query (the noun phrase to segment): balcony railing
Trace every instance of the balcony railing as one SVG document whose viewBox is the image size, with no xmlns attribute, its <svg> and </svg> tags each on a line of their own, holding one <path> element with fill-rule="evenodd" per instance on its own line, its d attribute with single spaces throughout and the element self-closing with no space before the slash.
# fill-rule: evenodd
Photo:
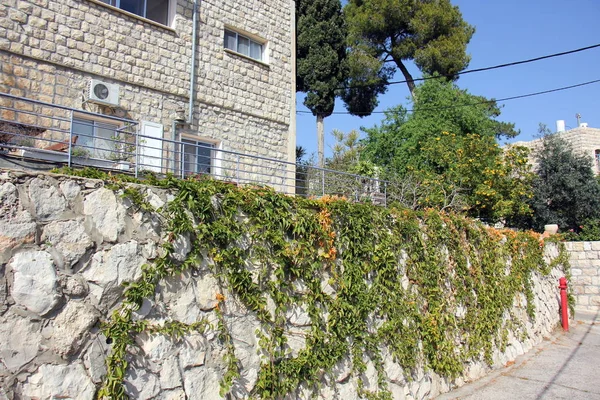
<svg viewBox="0 0 600 400">
<path fill-rule="evenodd" d="M 196 175 L 208 175 L 216 179 L 231 181 L 237 184 L 268 185 L 281 192 L 303 196 L 340 195 L 354 201 L 370 201 L 385 205 L 387 201 L 388 182 L 363 176 L 232 151 L 224 149 L 212 144 L 193 140 L 191 136 L 173 140 L 142 133 L 153 132 L 142 128 L 137 121 L 103 115 L 0 93 L 0 145 L 2 157 L 35 160 L 53 165 L 88 166 L 131 174 L 137 176 L 145 170 L 159 175 L 172 174 L 184 178 Z"/>
</svg>

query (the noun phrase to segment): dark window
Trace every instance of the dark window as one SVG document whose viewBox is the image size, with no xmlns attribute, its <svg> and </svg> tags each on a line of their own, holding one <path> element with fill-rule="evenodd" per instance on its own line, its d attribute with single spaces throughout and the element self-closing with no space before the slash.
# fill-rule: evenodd
<svg viewBox="0 0 600 400">
<path fill-rule="evenodd" d="M 168 25 L 169 4 L 169 0 L 101 0 L 105 3 L 137 15 L 151 20 L 164 25 Z"/>
</svg>

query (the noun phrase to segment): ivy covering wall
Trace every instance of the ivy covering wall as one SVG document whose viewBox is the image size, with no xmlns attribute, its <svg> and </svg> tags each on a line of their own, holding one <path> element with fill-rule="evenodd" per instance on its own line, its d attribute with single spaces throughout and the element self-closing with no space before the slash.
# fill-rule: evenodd
<svg viewBox="0 0 600 400">
<path fill-rule="evenodd" d="M 226 349 L 220 395 L 226 395 L 239 375 L 239 362 L 220 305 L 226 296 L 235 296 L 260 322 L 261 328 L 257 330 L 262 361 L 256 382 L 250 394 L 253 398 L 280 399 L 302 386 L 317 393 L 321 379 L 346 358 L 351 361 L 352 375 L 358 377 L 358 394 L 365 399 L 391 399 L 383 363 L 383 351 L 402 368 L 408 382 L 416 369 L 424 369 L 449 378 L 461 376 L 469 362 L 483 361 L 491 365 L 494 349 L 504 349 L 510 336 L 521 337 L 528 335 L 524 323 L 513 315 L 514 305 L 520 301 L 532 322 L 536 317 L 532 279 L 534 275 L 546 275 L 556 266 L 568 270 L 567 257 L 562 247 L 550 264 L 543 258 L 547 243 L 534 233 L 494 229 L 458 215 L 428 210 L 416 212 L 398 208 L 352 203 L 342 198 L 305 199 L 283 195 L 263 187 L 238 187 L 232 184 L 202 179 L 156 179 L 150 176 L 140 182 L 174 190 L 174 199 L 160 210 L 154 210 L 136 187 L 124 183 L 131 178 L 108 176 L 96 171 L 67 171 L 68 173 L 106 179 L 112 188 L 128 198 L 142 211 L 161 213 L 164 223 L 164 251 L 153 263 L 144 266 L 142 279 L 128 284 L 122 304 L 104 324 L 104 333 L 114 344 L 107 362 L 108 374 L 98 396 L 117 399 L 126 397 L 123 382 L 135 336 L 142 332 L 179 337 L 191 331 L 215 330 Z M 145 300 L 153 298 L 162 278 L 177 276 L 201 265 L 208 265 L 225 291 L 216 298 L 218 303 L 212 312 L 219 323 L 211 325 L 205 319 L 189 325 L 174 320 L 158 325 L 132 316 Z M 288 312 L 292 307 L 307 313 L 311 326 L 306 330 L 304 348 L 293 352 L 288 345 Z M 190 238 L 191 249 L 184 260 L 174 257 L 177 239 Z M 368 365 L 374 365 L 377 373 L 377 387 L 363 385 L 361 377 Z"/>
</svg>

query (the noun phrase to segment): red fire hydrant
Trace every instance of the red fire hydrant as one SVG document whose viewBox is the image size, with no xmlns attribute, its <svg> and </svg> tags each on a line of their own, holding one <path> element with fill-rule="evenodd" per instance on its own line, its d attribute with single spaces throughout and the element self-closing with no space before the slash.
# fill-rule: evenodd
<svg viewBox="0 0 600 400">
<path fill-rule="evenodd" d="M 561 302 L 562 326 L 565 332 L 569 330 L 568 315 L 567 287 L 567 281 L 565 277 L 561 277 L 559 280 L 559 283 Z"/>
</svg>

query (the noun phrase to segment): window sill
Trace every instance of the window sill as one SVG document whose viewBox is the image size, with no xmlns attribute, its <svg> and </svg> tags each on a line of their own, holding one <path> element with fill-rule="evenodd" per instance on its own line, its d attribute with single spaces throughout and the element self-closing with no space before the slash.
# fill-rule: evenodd
<svg viewBox="0 0 600 400">
<path fill-rule="evenodd" d="M 267 63 L 263 61 L 259 60 L 253 58 L 237 52 L 227 48 L 224 48 L 224 51 L 229 54 L 248 60 L 258 64 L 263 67 L 265 67 L 270 70 L 270 65 Z"/>
<path fill-rule="evenodd" d="M 119 8 L 105 3 L 99 0 L 86 0 L 90 2 L 122 14 L 138 20 L 142 22 L 147 23 L 166 30 L 175 33 L 176 30 L 168 26 L 146 18 L 142 17 L 138 15 Z"/>
</svg>

